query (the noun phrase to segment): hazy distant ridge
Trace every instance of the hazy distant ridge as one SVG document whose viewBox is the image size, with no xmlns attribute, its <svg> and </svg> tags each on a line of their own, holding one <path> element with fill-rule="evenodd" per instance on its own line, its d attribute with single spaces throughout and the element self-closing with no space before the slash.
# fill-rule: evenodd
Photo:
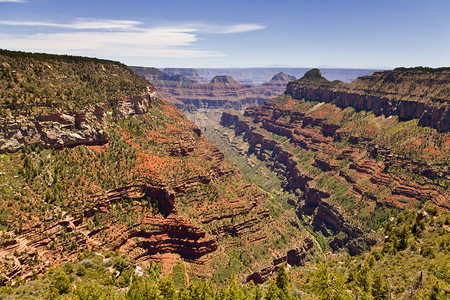
<svg viewBox="0 0 450 300">
<path fill-rule="evenodd" d="M 300 78 L 312 68 L 288 68 L 279 67 L 275 68 L 200 68 L 196 69 L 199 76 L 209 82 L 215 75 L 228 75 L 232 77 L 236 80 L 242 83 L 257 84 L 261 84 L 270 80 L 274 74 L 280 73 L 280 72 Z M 333 69 L 321 69 L 323 76 L 330 81 L 339 80 L 348 83 L 360 76 L 371 75 L 377 70 L 371 69 Z"/>
</svg>

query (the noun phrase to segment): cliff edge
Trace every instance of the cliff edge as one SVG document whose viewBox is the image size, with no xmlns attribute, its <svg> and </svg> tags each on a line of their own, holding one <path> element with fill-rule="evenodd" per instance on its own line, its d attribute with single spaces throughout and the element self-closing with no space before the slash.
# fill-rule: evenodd
<svg viewBox="0 0 450 300">
<path fill-rule="evenodd" d="M 297 99 L 304 99 L 332 103 L 342 108 L 352 107 L 358 110 L 372 111 L 377 115 L 383 115 L 387 116 L 396 115 L 402 120 L 419 119 L 419 126 L 429 126 L 444 132 L 450 131 L 450 68 L 435 69 L 418 67 L 419 68 L 398 68 L 391 71 L 376 72 L 372 75 L 360 77 L 348 85 L 338 81 L 330 82 L 322 77 L 319 70 L 314 69 L 306 73 L 304 77 L 287 85 L 286 93 Z"/>
</svg>

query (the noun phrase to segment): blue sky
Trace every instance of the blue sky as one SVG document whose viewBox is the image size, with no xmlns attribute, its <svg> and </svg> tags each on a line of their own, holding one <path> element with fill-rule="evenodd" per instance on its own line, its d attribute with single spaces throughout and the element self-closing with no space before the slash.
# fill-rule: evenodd
<svg viewBox="0 0 450 300">
<path fill-rule="evenodd" d="M 89 56 L 118 60 L 129 65 L 164 67 L 261 67 L 274 66 L 307 67 L 382 68 L 402 66 L 450 66 L 450 0 L 307 0 L 240 1 L 152 0 L 101 1 L 39 0 L 0 0 L 0 48 L 5 49 Z"/>
</svg>

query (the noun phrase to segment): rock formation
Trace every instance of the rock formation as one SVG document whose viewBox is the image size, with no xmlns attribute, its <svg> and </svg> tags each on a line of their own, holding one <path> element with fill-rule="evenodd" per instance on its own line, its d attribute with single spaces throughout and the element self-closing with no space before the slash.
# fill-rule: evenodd
<svg viewBox="0 0 450 300">
<path fill-rule="evenodd" d="M 206 82 L 197 81 L 201 83 L 205 83 L 218 75 L 225 75 L 230 76 L 242 83 L 254 86 L 258 86 L 266 82 L 270 81 L 274 74 L 283 73 L 300 78 L 311 69 L 305 68 L 272 67 L 260 67 L 258 68 L 198 68 L 196 69 L 201 78 L 205 78 Z M 338 80 L 345 82 L 350 82 L 361 76 L 370 75 L 377 70 L 361 69 L 350 69 L 346 68 L 344 69 L 322 69 L 323 76 L 331 81 Z"/>
<path fill-rule="evenodd" d="M 360 77 L 350 84 L 334 83 L 329 82 L 321 76 L 320 72 L 308 72 L 299 82 L 292 82 L 287 86 L 286 93 L 295 98 L 332 103 L 341 108 L 352 107 L 358 110 L 372 111 L 377 115 L 391 116 L 396 114 L 402 120 L 419 119 L 419 125 L 432 127 L 445 132 L 450 130 L 450 111 L 449 107 L 450 97 L 450 69 L 436 70 L 418 69 L 397 69 L 393 71 L 378 72 L 371 76 Z"/>
<path fill-rule="evenodd" d="M 193 81 L 195 81 L 201 83 L 205 83 L 208 81 L 207 80 L 201 77 L 196 69 L 190 68 L 166 68 L 165 67 L 164 72 L 170 76 L 176 75 L 185 77 Z"/>
<path fill-rule="evenodd" d="M 5 152 L 14 152 L 27 145 L 31 145 L 37 143 L 45 147 L 53 147 L 57 148 L 68 147 L 73 147 L 79 145 L 102 145 L 108 142 L 109 138 L 105 130 L 107 113 L 112 114 L 112 118 L 117 120 L 126 118 L 134 114 L 144 114 L 151 105 L 152 98 L 157 97 L 154 88 L 149 86 L 146 94 L 135 96 L 129 96 L 119 99 L 115 99 L 94 105 L 77 112 L 60 112 L 42 116 L 20 116 L 13 119 L 9 118 L 0 118 L 0 123 L 3 124 L 0 136 L 0 153 Z"/>
<path fill-rule="evenodd" d="M 193 112 L 200 109 L 221 109 L 226 108 L 243 109 L 249 105 L 256 104 L 261 104 L 268 99 L 279 95 L 284 92 L 287 83 L 295 79 L 294 77 L 281 73 L 277 74 L 267 83 L 255 88 L 248 85 L 241 84 L 230 76 L 223 75 L 215 76 L 210 82 L 206 84 L 193 81 L 198 75 L 194 69 L 183 72 L 181 69 L 169 69 L 170 75 L 153 68 L 132 67 L 134 71 L 141 76 L 154 83 L 160 96 L 173 103 L 183 111 Z"/>
<path fill-rule="evenodd" d="M 286 263 L 292 266 L 300 266 L 305 264 L 309 260 L 314 253 L 314 244 L 312 238 L 305 238 L 300 244 L 299 246 L 295 248 L 288 251 L 286 255 L 273 260 L 270 265 L 262 269 L 247 276 L 245 283 L 252 281 L 256 284 L 261 284 L 268 280 L 277 270 L 282 263 Z"/>
<path fill-rule="evenodd" d="M 279 73 L 274 75 L 271 80 L 265 83 L 258 87 L 256 88 L 268 99 L 279 96 L 279 95 L 283 94 L 286 88 L 287 83 L 296 79 L 294 76 L 290 76 L 281 72 Z"/>
<path fill-rule="evenodd" d="M 413 105 L 426 105 L 416 101 L 379 100 L 378 96 L 356 95 L 334 90 L 342 83 L 331 83 L 322 77 L 317 69 L 307 73 L 303 78 L 288 85 L 285 95 L 268 101 L 261 107 L 248 107 L 243 115 L 231 110 L 223 112 L 220 125 L 235 129 L 236 135 L 243 135 L 249 146 L 249 153 L 255 154 L 259 159 L 267 162 L 272 170 L 284 179 L 284 188 L 299 196 L 298 201 L 294 201 L 299 216 L 324 236 L 329 238 L 332 249 L 347 248 L 351 254 L 358 254 L 375 242 L 370 233 L 387 215 L 388 209 L 401 209 L 417 207 L 428 201 L 445 210 L 450 210 L 450 196 L 448 192 L 450 170 L 446 164 L 450 149 L 443 142 L 449 139 L 448 133 L 438 131 L 434 129 L 421 129 L 421 121 L 408 121 L 412 116 L 405 103 Z M 442 124 L 449 106 L 442 106 L 439 111 L 443 112 L 431 126 L 444 132 Z M 393 114 L 379 115 L 367 110 L 381 106 L 399 115 L 396 119 L 391 118 Z M 428 105 L 424 111 L 435 109 Z M 422 117 L 419 110 L 415 118 Z M 411 150 L 411 143 L 418 147 Z"/>
</svg>

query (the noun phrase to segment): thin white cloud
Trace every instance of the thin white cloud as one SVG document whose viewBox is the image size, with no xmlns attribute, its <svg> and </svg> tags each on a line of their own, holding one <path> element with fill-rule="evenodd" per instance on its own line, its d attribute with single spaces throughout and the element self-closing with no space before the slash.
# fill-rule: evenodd
<svg viewBox="0 0 450 300">
<path fill-rule="evenodd" d="M 193 28 L 198 28 L 199 32 L 207 34 L 229 34 L 242 33 L 265 29 L 266 27 L 260 24 L 246 23 L 230 25 L 218 25 L 202 23 L 194 23 L 189 26 L 195 27 Z"/>
<path fill-rule="evenodd" d="M 89 20 L 79 19 L 72 23 L 53 23 L 49 22 L 29 21 L 10 21 L 0 20 L 0 25 L 19 26 L 39 26 L 50 27 L 63 28 L 83 30 L 84 29 L 120 29 L 125 30 L 136 29 L 138 25 L 142 24 L 141 22 L 126 20 Z"/>
<path fill-rule="evenodd" d="M 36 34 L 10 34 L 0 33 L 0 45 L 5 49 L 39 52 L 47 52 L 60 54 L 89 55 L 114 58 L 126 56 L 130 57 L 181 58 L 192 58 L 226 56 L 223 53 L 196 48 L 195 43 L 200 39 L 199 35 L 206 34 L 232 34 L 264 29 L 264 26 L 255 24 L 238 24 L 229 26 L 201 25 L 185 25 L 181 24 L 175 27 L 157 27 L 145 28 L 142 22 L 127 20 L 104 20 L 78 19 L 70 23 L 62 23 L 31 21 L 14 21 L 0 20 L 0 25 L 7 26 L 23 26 L 36 28 Z"/>
<path fill-rule="evenodd" d="M 216 27 L 213 31 L 213 33 L 225 34 L 236 33 L 241 33 L 265 29 L 265 26 L 264 26 L 257 24 L 238 24 L 229 26 Z"/>
<path fill-rule="evenodd" d="M 0 25 L 19 26 L 39 26 L 60 28 L 77 29 L 81 30 L 86 29 L 114 29 L 135 30 L 139 30 L 138 26 L 143 24 L 142 22 L 127 20 L 100 20 L 78 19 L 71 23 L 57 23 L 33 21 L 20 21 L 0 20 Z M 203 33 L 218 34 L 222 34 L 241 33 L 265 29 L 265 26 L 258 24 L 245 23 L 241 24 L 237 24 L 225 26 L 206 24 L 201 24 L 181 25 L 195 28 Z"/>
<path fill-rule="evenodd" d="M 119 56 L 166 57 L 170 58 L 181 57 L 185 58 L 219 56 L 224 56 L 221 53 L 196 49 L 191 46 L 198 40 L 195 30 L 191 29 L 160 27 L 135 31 L 105 32 L 76 32 L 54 33 L 43 33 L 21 36 L 0 34 L 0 42 L 3 48 L 27 51 L 85 55 L 89 53 L 98 53 L 97 55 Z"/>
<path fill-rule="evenodd" d="M 0 0 L 0 3 L 4 3 L 8 2 L 13 3 L 25 3 L 28 1 L 22 0 Z"/>
</svg>

